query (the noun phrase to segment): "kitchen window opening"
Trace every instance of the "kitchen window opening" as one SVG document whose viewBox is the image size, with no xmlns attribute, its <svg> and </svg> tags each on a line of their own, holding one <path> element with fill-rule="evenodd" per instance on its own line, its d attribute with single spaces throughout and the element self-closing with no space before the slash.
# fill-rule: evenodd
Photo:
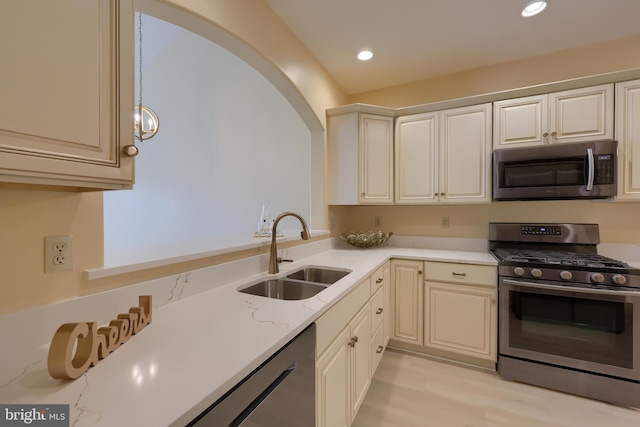
<svg viewBox="0 0 640 427">
<path fill-rule="evenodd" d="M 239 241 L 252 241 L 262 204 L 269 203 L 272 212 L 295 211 L 310 221 L 311 207 L 311 130 L 291 104 L 275 86 L 254 68 L 237 56 L 213 42 L 176 25 L 148 15 L 143 15 L 145 36 L 145 98 L 163 117 L 163 131 L 151 141 L 138 143 L 140 153 L 136 158 L 136 182 L 132 191 L 104 192 L 104 267 L 119 266 L 232 247 Z M 283 221 L 282 229 L 290 226 Z M 290 228 L 299 228 L 292 222 Z"/>
</svg>

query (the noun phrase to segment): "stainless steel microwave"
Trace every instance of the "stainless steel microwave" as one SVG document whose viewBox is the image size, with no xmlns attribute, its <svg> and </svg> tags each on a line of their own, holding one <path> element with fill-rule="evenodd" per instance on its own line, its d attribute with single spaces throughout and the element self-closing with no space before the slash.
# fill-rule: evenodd
<svg viewBox="0 0 640 427">
<path fill-rule="evenodd" d="M 617 141 L 606 140 L 592 142 L 559 144 L 531 147 L 498 149 L 493 152 L 493 200 L 540 200 L 563 199 L 598 199 L 612 197 L 617 194 Z"/>
</svg>

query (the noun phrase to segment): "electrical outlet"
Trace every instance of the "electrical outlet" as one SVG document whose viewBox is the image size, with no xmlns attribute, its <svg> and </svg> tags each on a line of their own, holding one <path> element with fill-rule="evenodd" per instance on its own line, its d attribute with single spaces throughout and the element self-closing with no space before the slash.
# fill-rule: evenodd
<svg viewBox="0 0 640 427">
<path fill-rule="evenodd" d="M 449 228 L 450 226 L 450 221 L 449 217 L 442 217 L 442 227 L 445 228 Z"/>
<path fill-rule="evenodd" d="M 44 238 L 44 267 L 45 273 L 64 271 L 73 269 L 73 236 L 48 236 Z"/>
<path fill-rule="evenodd" d="M 382 223 L 382 217 L 375 217 L 374 222 L 375 227 L 381 227 Z"/>
</svg>

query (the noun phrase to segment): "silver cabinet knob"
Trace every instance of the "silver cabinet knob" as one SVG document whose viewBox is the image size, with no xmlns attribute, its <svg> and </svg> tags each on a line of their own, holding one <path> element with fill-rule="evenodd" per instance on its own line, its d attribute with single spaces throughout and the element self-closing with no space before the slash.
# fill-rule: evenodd
<svg viewBox="0 0 640 427">
<path fill-rule="evenodd" d="M 519 276 L 523 276 L 525 272 L 523 268 L 521 267 L 515 267 L 513 271 L 514 275 Z"/>
<path fill-rule="evenodd" d="M 138 155 L 139 151 L 137 147 L 134 145 L 127 145 L 123 147 L 122 153 L 126 156 L 130 157 L 134 157 Z"/>
<path fill-rule="evenodd" d="M 569 271 L 561 271 L 560 273 L 560 277 L 564 280 L 571 280 L 572 278 L 572 273 Z"/>
<path fill-rule="evenodd" d="M 618 274 L 617 274 L 613 276 L 612 279 L 614 283 L 619 285 L 623 285 L 627 283 L 627 279 L 625 276 Z"/>
<path fill-rule="evenodd" d="M 595 283 L 603 283 L 605 279 L 603 274 L 599 273 L 592 273 L 590 277 L 591 281 Z"/>
<path fill-rule="evenodd" d="M 531 270 L 531 275 L 534 277 L 538 278 L 542 276 L 542 271 L 540 270 L 541 269 L 535 268 Z"/>
</svg>

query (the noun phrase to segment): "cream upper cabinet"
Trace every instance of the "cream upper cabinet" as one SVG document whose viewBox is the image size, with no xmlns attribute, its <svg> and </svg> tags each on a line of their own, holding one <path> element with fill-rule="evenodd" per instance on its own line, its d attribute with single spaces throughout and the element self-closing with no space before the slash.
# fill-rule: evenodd
<svg viewBox="0 0 640 427">
<path fill-rule="evenodd" d="M 393 204 L 393 117 L 359 112 L 332 113 L 328 112 L 328 168 L 329 204 L 347 205 L 360 204 Z"/>
<path fill-rule="evenodd" d="M 395 204 L 466 203 L 491 203 L 491 103 L 481 105 L 458 108 L 438 112 L 399 117 L 396 124 L 395 169 Z"/>
<path fill-rule="evenodd" d="M 0 73 L 0 181 L 88 188 L 131 188 L 134 179 L 133 159 L 121 154 L 123 146 L 133 144 L 133 85 L 134 33 L 132 0 L 31 0 L 0 2 L 0 53 L 2 60 Z"/>
<path fill-rule="evenodd" d="M 613 139 L 614 95 L 614 84 L 604 85 L 500 101 L 494 103 L 494 130 L 493 143 L 494 149 L 512 147 L 578 142 L 606 139 Z"/>
<path fill-rule="evenodd" d="M 640 79 L 616 84 L 616 138 L 618 142 L 618 194 L 615 200 L 634 201 L 640 200 L 640 84 Z"/>
<path fill-rule="evenodd" d="M 439 114 L 434 112 L 401 117 L 397 118 L 395 130 L 395 204 L 414 204 L 437 203 L 438 183 L 438 118 Z"/>
<path fill-rule="evenodd" d="M 423 265 L 422 261 L 400 260 L 391 260 L 391 293 L 392 323 L 391 340 L 418 345 L 422 345 L 423 341 L 423 275 Z"/>
</svg>

